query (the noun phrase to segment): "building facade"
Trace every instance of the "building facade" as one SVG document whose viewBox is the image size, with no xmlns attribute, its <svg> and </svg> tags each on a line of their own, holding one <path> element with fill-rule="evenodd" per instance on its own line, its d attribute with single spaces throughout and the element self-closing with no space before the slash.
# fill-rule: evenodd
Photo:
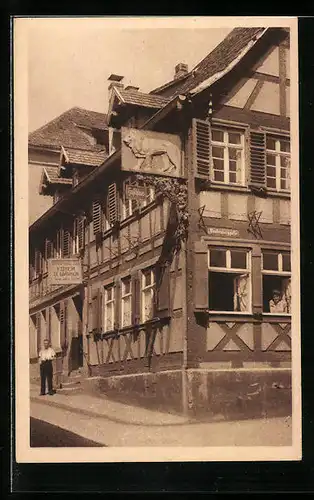
<svg viewBox="0 0 314 500">
<path fill-rule="evenodd" d="M 237 28 L 191 71 L 183 64 L 177 65 L 174 80 L 146 95 L 134 87 L 123 88 L 123 77 L 111 74 L 107 126 L 101 137 L 103 151 L 94 151 L 62 146 L 54 184 L 43 178 L 41 190 L 54 197 L 53 205 L 30 226 L 30 344 L 31 376 L 36 376 L 38 351 L 43 338 L 48 336 L 58 353 L 56 371 L 61 381 L 79 369 L 106 393 L 186 412 L 221 414 L 263 414 L 275 411 L 289 412 L 291 403 L 291 275 L 290 206 L 289 31 L 277 28 Z M 51 284 L 48 269 L 49 259 L 64 259 L 72 257 L 82 263 L 82 283 L 64 286 Z"/>
</svg>

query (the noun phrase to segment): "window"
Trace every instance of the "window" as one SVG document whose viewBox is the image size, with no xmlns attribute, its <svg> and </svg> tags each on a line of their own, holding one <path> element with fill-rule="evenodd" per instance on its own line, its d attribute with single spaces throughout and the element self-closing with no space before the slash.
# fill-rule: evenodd
<svg viewBox="0 0 314 500">
<path fill-rule="evenodd" d="M 266 138 L 266 165 L 267 169 L 266 176 L 266 184 L 268 188 L 278 191 L 290 191 L 290 142 L 288 138 L 278 137 L 267 135 Z"/>
<path fill-rule="evenodd" d="M 263 310 L 265 313 L 276 314 L 291 314 L 291 273 L 290 252 L 280 252 L 272 250 L 265 250 L 262 254 L 263 291 Z"/>
<path fill-rule="evenodd" d="M 214 128 L 212 130 L 212 181 L 221 182 L 228 184 L 245 185 L 244 157 L 244 133 L 235 129 L 234 131 Z"/>
<path fill-rule="evenodd" d="M 104 288 L 104 331 L 110 331 L 114 330 L 115 315 L 114 312 L 115 305 L 114 290 L 114 285 L 111 285 Z"/>
<path fill-rule="evenodd" d="M 134 213 L 137 208 L 144 207 L 151 202 L 154 198 L 154 187 L 146 185 L 143 181 L 139 181 L 133 178 L 131 178 L 123 182 L 123 186 L 122 209 L 122 215 L 124 219 L 130 216 Z M 127 196 L 127 186 L 144 187 L 146 192 L 145 199 L 129 199 Z"/>
<path fill-rule="evenodd" d="M 154 269 L 150 268 L 142 271 L 142 305 L 141 318 L 142 322 L 148 321 L 154 317 L 155 288 L 155 273 Z"/>
<path fill-rule="evenodd" d="M 79 251 L 79 219 L 77 218 L 74 219 L 73 228 L 73 232 L 72 247 L 72 252 L 74 255 L 78 253 Z"/>
<path fill-rule="evenodd" d="M 122 327 L 130 326 L 132 323 L 132 304 L 131 281 L 131 277 L 127 277 L 123 279 L 122 278 L 121 299 L 121 323 Z"/>
<path fill-rule="evenodd" d="M 209 249 L 209 308 L 211 311 L 230 312 L 251 312 L 251 255 L 248 250 L 240 248 L 229 249 L 220 247 L 214 247 Z"/>
</svg>

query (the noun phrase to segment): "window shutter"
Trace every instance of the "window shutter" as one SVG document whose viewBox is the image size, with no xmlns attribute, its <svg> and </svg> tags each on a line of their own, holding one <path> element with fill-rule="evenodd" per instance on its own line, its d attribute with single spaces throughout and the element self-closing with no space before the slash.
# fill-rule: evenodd
<svg viewBox="0 0 314 500">
<path fill-rule="evenodd" d="M 120 278 L 116 278 L 115 280 L 113 294 L 114 292 L 114 328 L 118 330 L 121 324 L 120 318 L 121 308 L 121 280 Z"/>
<path fill-rule="evenodd" d="M 194 258 L 195 256 L 194 275 L 194 290 L 195 310 L 201 310 L 208 309 L 209 300 L 208 293 L 209 288 L 208 285 L 208 250 L 206 246 L 201 242 L 195 242 L 195 251 Z"/>
<path fill-rule="evenodd" d="M 37 351 L 39 354 L 39 352 L 41 348 L 41 314 L 42 313 L 38 312 L 36 314 L 36 325 L 37 343 Z"/>
<path fill-rule="evenodd" d="M 47 239 L 45 241 L 45 259 L 47 260 L 53 257 L 53 242 Z"/>
<path fill-rule="evenodd" d="M 266 183 L 266 133 L 261 131 L 250 131 L 250 184 L 254 186 L 261 187 L 265 187 Z"/>
<path fill-rule="evenodd" d="M 82 216 L 78 218 L 77 223 L 78 240 L 78 244 L 79 250 L 80 250 L 84 249 L 85 243 L 85 218 Z"/>
<path fill-rule="evenodd" d="M 65 257 L 69 257 L 70 253 L 70 249 L 71 239 L 70 231 L 67 229 L 63 231 L 63 235 L 62 242 L 63 242 L 62 247 L 62 256 Z"/>
<path fill-rule="evenodd" d="M 61 229 L 60 228 L 57 232 L 56 241 L 56 257 L 61 257 L 62 241 L 63 230 Z"/>
<path fill-rule="evenodd" d="M 39 275 L 42 273 L 42 256 L 41 252 L 37 249 L 35 251 L 35 266 L 36 274 Z"/>
<path fill-rule="evenodd" d="M 211 157 L 211 134 L 210 123 L 206 121 L 197 119 L 193 119 L 192 125 L 193 157 L 193 161 L 195 176 L 201 178 L 210 179 Z"/>
<path fill-rule="evenodd" d="M 51 342 L 52 326 L 52 322 L 51 311 L 51 307 L 48 307 L 48 312 L 47 331 L 47 336 L 50 342 Z"/>
<path fill-rule="evenodd" d="M 132 325 L 136 325 L 140 323 L 140 302 L 141 304 L 140 296 L 141 292 L 140 281 L 140 275 L 138 271 L 137 271 L 132 274 L 131 278 L 132 294 Z"/>
<path fill-rule="evenodd" d="M 92 298 L 92 302 L 91 306 L 92 312 L 92 329 L 93 333 L 99 333 L 100 323 L 100 289 L 97 289 Z"/>
<path fill-rule="evenodd" d="M 102 217 L 101 204 L 99 200 L 94 200 L 92 206 L 92 213 L 93 229 L 94 235 L 101 233 L 102 229 L 101 219 Z"/>
<path fill-rule="evenodd" d="M 108 190 L 107 200 L 108 214 L 108 220 L 110 225 L 115 225 L 119 220 L 119 211 L 118 194 L 116 184 L 117 183 L 113 183 L 109 185 Z"/>
<path fill-rule="evenodd" d="M 168 265 L 162 268 L 161 266 L 157 268 L 156 273 L 156 312 L 158 317 L 166 317 L 170 316 L 170 267 Z"/>
<path fill-rule="evenodd" d="M 66 309 L 65 305 L 66 305 L 64 301 L 61 301 L 60 304 L 59 316 L 60 326 L 60 340 L 61 348 L 64 344 L 66 339 Z"/>
</svg>

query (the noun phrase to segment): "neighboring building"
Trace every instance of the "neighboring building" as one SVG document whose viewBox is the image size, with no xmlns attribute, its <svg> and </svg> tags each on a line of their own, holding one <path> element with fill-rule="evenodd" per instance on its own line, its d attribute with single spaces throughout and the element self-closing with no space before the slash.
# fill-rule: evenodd
<svg viewBox="0 0 314 500">
<path fill-rule="evenodd" d="M 236 410 L 241 413 L 286 410 L 291 405 L 290 180 L 289 57 L 289 31 L 277 28 L 237 28 L 191 71 L 183 63 L 177 66 L 174 80 L 146 95 L 133 87 L 124 88 L 121 76 L 111 75 L 105 154 L 88 150 L 79 152 L 62 144 L 57 180 L 69 189 L 30 228 L 30 358 L 34 369 L 41 340 L 48 334 L 54 347 L 60 351 L 60 369 L 66 377 L 79 367 L 88 375 L 100 376 L 102 386 L 107 393 L 115 391 L 130 397 L 162 404 L 169 408 L 229 415 Z M 83 283 L 59 287 L 48 285 L 47 262 L 49 258 L 71 257 L 82 259 Z M 48 182 L 44 179 L 41 190 L 54 196 L 61 184 Z M 278 300 L 272 296 L 275 289 L 279 292 Z"/>
<path fill-rule="evenodd" d="M 58 167 L 60 158 L 61 146 L 66 147 L 91 151 L 98 151 L 104 149 L 104 143 L 107 139 L 108 129 L 106 122 L 106 115 L 76 107 L 69 110 L 64 113 L 29 135 L 28 144 L 29 172 L 29 224 L 31 224 L 52 206 L 53 202 L 53 198 L 50 194 L 50 188 L 46 189 L 43 181 L 50 185 L 58 185 L 61 191 L 67 188 L 68 183 L 59 180 L 57 174 Z M 58 196 L 58 190 L 56 190 L 56 196 Z"/>
</svg>

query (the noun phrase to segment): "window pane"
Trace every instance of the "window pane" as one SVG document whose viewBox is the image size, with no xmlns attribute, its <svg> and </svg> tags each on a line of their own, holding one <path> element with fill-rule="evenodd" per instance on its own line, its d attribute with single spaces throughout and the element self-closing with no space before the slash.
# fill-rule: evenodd
<svg viewBox="0 0 314 500">
<path fill-rule="evenodd" d="M 215 158 L 223 158 L 224 156 L 224 148 L 222 147 L 213 146 L 212 151 L 212 156 Z"/>
<path fill-rule="evenodd" d="M 210 266 L 213 267 L 226 267 L 226 250 L 212 249 L 210 251 Z"/>
<path fill-rule="evenodd" d="M 265 252 L 267 253 L 263 253 L 263 269 L 266 270 L 278 270 L 278 255 L 277 253 Z"/>
<path fill-rule="evenodd" d="M 209 272 L 209 309 L 213 311 L 247 312 L 250 308 L 249 299 L 249 280 L 247 274 L 213 272 Z"/>
<path fill-rule="evenodd" d="M 144 287 L 151 285 L 151 271 L 149 270 L 145 270 L 147 271 L 143 271 L 144 281 Z"/>
<path fill-rule="evenodd" d="M 106 294 L 106 301 L 108 301 L 112 300 L 112 287 L 110 287 L 105 290 Z"/>
<path fill-rule="evenodd" d="M 276 167 L 268 166 L 267 167 L 267 176 L 270 177 L 276 177 Z"/>
<path fill-rule="evenodd" d="M 275 150 L 276 148 L 276 143 L 275 139 L 271 138 L 272 137 L 267 137 L 266 142 L 266 148 L 270 150 Z"/>
<path fill-rule="evenodd" d="M 283 152 L 290 152 L 290 141 L 288 140 L 280 140 L 280 150 Z"/>
<path fill-rule="evenodd" d="M 241 134 L 239 133 L 230 133 L 228 134 L 229 138 L 229 143 L 232 144 L 241 144 Z"/>
<path fill-rule="evenodd" d="M 274 167 L 276 163 L 276 159 L 275 155 L 269 154 L 268 155 L 267 153 L 266 158 L 267 165 L 274 165 Z"/>
<path fill-rule="evenodd" d="M 128 279 L 124 279 L 122 283 L 123 283 L 123 294 L 125 295 L 130 293 L 130 278 L 126 278 Z"/>
<path fill-rule="evenodd" d="M 224 180 L 224 172 L 219 171 L 215 171 L 214 174 L 214 180 L 219 182 L 223 182 Z"/>
<path fill-rule="evenodd" d="M 212 140 L 215 141 L 219 142 L 223 142 L 223 131 L 216 130 L 212 130 Z"/>
<path fill-rule="evenodd" d="M 130 296 L 124 299 L 123 300 L 123 315 L 122 320 L 123 326 L 127 326 L 131 324 L 131 298 Z"/>
<path fill-rule="evenodd" d="M 247 268 L 246 257 L 247 254 L 246 251 L 240 250 L 231 250 L 231 267 L 234 268 L 245 269 Z"/>
<path fill-rule="evenodd" d="M 235 172 L 237 168 L 237 164 L 236 161 L 231 160 L 230 162 L 229 160 L 229 170 Z"/>
<path fill-rule="evenodd" d="M 286 156 L 282 156 L 280 157 L 280 161 L 281 167 L 282 167 L 286 169 L 288 168 L 289 164 L 289 158 Z"/>
<path fill-rule="evenodd" d="M 236 177 L 236 173 L 234 172 L 230 172 L 229 178 L 229 182 L 231 183 L 235 183 L 237 182 Z"/>
<path fill-rule="evenodd" d="M 272 178 L 267 178 L 267 187 L 274 188 L 276 188 L 276 179 Z"/>
<path fill-rule="evenodd" d="M 288 253 L 283 253 L 282 255 L 283 267 L 283 271 L 287 271 L 290 272 L 291 270 L 291 265 L 290 254 Z"/>
<path fill-rule="evenodd" d="M 224 169 L 224 161 L 219 159 L 215 159 L 214 157 L 213 161 L 214 167 L 215 170 L 219 170 L 223 171 Z"/>
</svg>

